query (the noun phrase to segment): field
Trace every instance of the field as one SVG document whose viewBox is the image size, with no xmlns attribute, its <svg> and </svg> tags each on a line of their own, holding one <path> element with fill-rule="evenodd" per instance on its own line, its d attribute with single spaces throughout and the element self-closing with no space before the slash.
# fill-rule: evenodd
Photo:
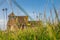
<svg viewBox="0 0 60 40">
<path fill-rule="evenodd" d="M 60 25 L 55 26 L 49 23 L 48 22 L 45 26 L 47 27 L 42 26 L 44 25 L 35 27 L 29 27 L 22 30 L 23 29 L 21 29 L 17 31 L 9 31 L 11 30 L 4 31 L 0 31 L 0 40 L 60 40 Z"/>
<path fill-rule="evenodd" d="M 1 22 L 0 23 L 1 24 L 0 27 L 1 27 L 0 30 L 0 40 L 60 40 L 60 1 L 58 0 L 47 0 L 49 1 L 45 0 L 0 0 L 0 21 L 3 21 Z M 7 28 L 7 29 L 3 31 L 2 29 L 1 31 L 1 28 L 4 28 L 2 26 L 6 26 Z M 12 15 L 8 15 L 10 14 L 11 11 L 12 13 Z M 26 14 L 27 17 L 25 17 Z M 10 30 L 11 28 L 12 30 L 13 31 Z M 13 30 L 16 29 L 18 30 Z M 14 15 L 15 14 L 17 15 Z M 23 17 L 20 17 L 21 16 Z"/>
</svg>

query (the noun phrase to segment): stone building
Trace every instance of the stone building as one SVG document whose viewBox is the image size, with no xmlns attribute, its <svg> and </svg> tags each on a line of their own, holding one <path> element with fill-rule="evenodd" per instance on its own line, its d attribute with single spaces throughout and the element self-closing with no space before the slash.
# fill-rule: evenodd
<svg viewBox="0 0 60 40">
<path fill-rule="evenodd" d="M 12 30 L 16 30 L 20 29 L 24 24 L 25 27 L 28 21 L 28 16 L 17 16 L 12 12 L 8 17 L 7 29 Z"/>
<path fill-rule="evenodd" d="M 24 29 L 24 27 L 29 27 L 27 26 L 32 27 L 37 27 L 35 26 L 40 25 L 40 21 L 30 21 L 28 20 L 28 16 L 16 16 L 13 12 L 9 15 L 8 16 L 7 29 L 9 30 L 13 30 L 13 31 L 21 29 L 20 28 Z"/>
</svg>

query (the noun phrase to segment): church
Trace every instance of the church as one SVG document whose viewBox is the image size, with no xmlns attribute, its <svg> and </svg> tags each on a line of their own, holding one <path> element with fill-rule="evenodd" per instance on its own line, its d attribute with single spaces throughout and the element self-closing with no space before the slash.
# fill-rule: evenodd
<svg viewBox="0 0 60 40">
<path fill-rule="evenodd" d="M 21 26 L 25 25 L 25 27 L 28 21 L 28 16 L 16 16 L 12 11 L 12 13 L 8 15 L 8 20 L 7 25 L 7 29 L 12 30 L 16 30 L 20 29 Z"/>
<path fill-rule="evenodd" d="M 16 16 L 12 11 L 12 13 L 8 15 L 8 16 L 7 29 L 10 30 L 19 30 L 20 28 L 24 29 L 24 27 L 27 27 L 29 25 L 31 27 L 38 25 L 40 22 L 41 21 L 30 21 L 28 20 L 28 16 Z"/>
</svg>

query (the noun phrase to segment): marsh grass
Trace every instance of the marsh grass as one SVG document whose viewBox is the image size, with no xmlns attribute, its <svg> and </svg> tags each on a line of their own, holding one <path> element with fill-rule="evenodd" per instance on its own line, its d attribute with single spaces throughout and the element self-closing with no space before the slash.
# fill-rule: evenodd
<svg viewBox="0 0 60 40">
<path fill-rule="evenodd" d="M 26 29 L 21 30 L 21 29 L 17 31 L 4 31 L 6 32 L 0 31 L 0 40 L 60 40 L 60 30 L 58 27 L 57 30 L 58 28 L 59 30 L 57 32 L 55 27 L 56 26 L 50 25 L 52 24 L 47 24 L 46 27 L 42 27 L 41 25 L 41 27 L 37 27 L 31 28 L 29 27 Z M 59 27 L 60 27 L 60 26 L 58 26 Z"/>
</svg>

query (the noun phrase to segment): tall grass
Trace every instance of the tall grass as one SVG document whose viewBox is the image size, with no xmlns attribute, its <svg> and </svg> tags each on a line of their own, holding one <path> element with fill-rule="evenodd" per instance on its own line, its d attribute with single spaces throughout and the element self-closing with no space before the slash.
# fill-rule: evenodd
<svg viewBox="0 0 60 40">
<path fill-rule="evenodd" d="M 8 30 L 4 32 L 2 31 L 0 31 L 0 40 L 60 40 L 60 28 L 56 28 L 55 27 L 55 26 L 49 23 L 48 24 L 47 22 L 46 27 L 41 27 L 43 26 L 31 28 L 29 27 L 25 29 L 21 30 L 21 29 L 17 31 L 13 31 L 15 32 L 11 31 Z M 59 25 L 58 27 L 60 27 Z M 58 29 L 58 31 L 56 30 Z"/>
</svg>

